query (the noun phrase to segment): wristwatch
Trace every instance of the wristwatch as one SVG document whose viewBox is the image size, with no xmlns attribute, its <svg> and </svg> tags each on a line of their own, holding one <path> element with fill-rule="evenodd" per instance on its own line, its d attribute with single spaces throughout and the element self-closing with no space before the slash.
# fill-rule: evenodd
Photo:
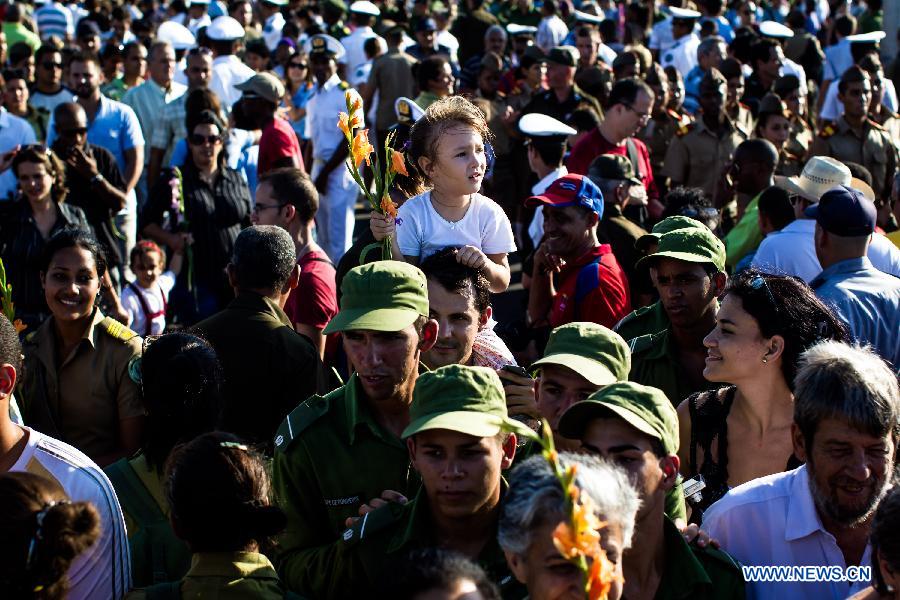
<svg viewBox="0 0 900 600">
<path fill-rule="evenodd" d="M 90 179 L 90 185 L 95 185 L 103 181 L 104 179 L 103 175 L 102 174 L 98 172 L 97 174 Z"/>
</svg>

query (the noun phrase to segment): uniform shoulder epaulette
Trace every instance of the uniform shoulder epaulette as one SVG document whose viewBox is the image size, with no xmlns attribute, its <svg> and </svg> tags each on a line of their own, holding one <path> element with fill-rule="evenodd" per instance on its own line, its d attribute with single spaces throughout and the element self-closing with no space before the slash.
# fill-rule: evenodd
<svg viewBox="0 0 900 600">
<path fill-rule="evenodd" d="M 694 127 L 694 123 L 686 123 L 681 126 L 675 133 L 677 137 L 682 137 L 688 134 Z"/>
<path fill-rule="evenodd" d="M 339 84 L 339 89 L 346 91 L 346 90 L 350 88 L 350 87 L 349 83 L 345 81 L 341 81 Z"/>
<path fill-rule="evenodd" d="M 885 127 L 873 119 L 869 118 L 870 119 L 867 119 L 868 123 L 874 128 L 881 131 L 885 131 Z"/>
<path fill-rule="evenodd" d="M 286 451 L 299 434 L 328 412 L 331 396 L 334 392 L 343 393 L 342 387 L 323 397 L 316 395 L 309 398 L 301 403 L 287 415 L 277 431 L 274 441 L 275 452 Z"/>
<path fill-rule="evenodd" d="M 368 513 L 359 518 L 352 526 L 344 531 L 342 535 L 342 543 L 347 546 L 352 546 L 383 531 L 403 518 L 405 505 L 394 502 L 390 502 L 384 506 Z"/>
<path fill-rule="evenodd" d="M 824 139 L 831 137 L 837 131 L 833 122 L 828 121 L 824 123 L 822 127 L 819 131 L 818 136 Z"/>
<path fill-rule="evenodd" d="M 24 340 L 27 343 L 33 343 L 37 332 L 36 330 L 25 335 Z"/>
<path fill-rule="evenodd" d="M 655 340 L 655 334 L 646 334 L 637 337 L 629 341 L 628 344 L 632 355 L 646 351 L 653 347 Z"/>
<path fill-rule="evenodd" d="M 110 317 L 104 317 L 99 324 L 99 325 L 109 336 L 121 341 L 126 342 L 138 336 L 138 334 L 123 324 Z"/>
<path fill-rule="evenodd" d="M 747 110 L 753 110 L 747 104 L 740 102 L 739 103 L 739 107 L 743 108 Z"/>
</svg>

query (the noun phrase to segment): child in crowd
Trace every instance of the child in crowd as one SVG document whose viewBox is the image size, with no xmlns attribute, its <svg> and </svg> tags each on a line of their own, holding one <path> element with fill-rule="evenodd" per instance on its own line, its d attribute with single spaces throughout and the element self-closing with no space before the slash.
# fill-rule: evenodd
<svg viewBox="0 0 900 600">
<path fill-rule="evenodd" d="M 153 241 L 145 240 L 137 243 L 130 253 L 130 267 L 135 276 L 135 281 L 127 283 L 122 293 L 121 300 L 123 306 L 129 315 L 129 327 L 142 336 L 162 334 L 166 326 L 166 314 L 168 298 L 183 264 L 183 251 L 177 251 L 173 256 L 168 270 L 163 272 L 166 261 L 165 251 Z"/>
<path fill-rule="evenodd" d="M 429 191 L 409 199 L 400 207 L 397 219 L 375 212 L 371 214 L 370 227 L 377 241 L 391 235 L 394 241 L 394 254 L 416 265 L 432 254 L 448 246 L 458 246 L 457 259 L 462 264 L 482 271 L 489 282 L 491 293 L 502 293 L 508 288 L 510 280 L 508 254 L 516 249 L 509 219 L 498 204 L 479 193 L 487 168 L 485 143 L 491 137 L 483 113 L 474 105 L 462 97 L 454 96 L 435 102 L 413 126 L 410 134 L 409 161 L 432 186 Z"/>
</svg>

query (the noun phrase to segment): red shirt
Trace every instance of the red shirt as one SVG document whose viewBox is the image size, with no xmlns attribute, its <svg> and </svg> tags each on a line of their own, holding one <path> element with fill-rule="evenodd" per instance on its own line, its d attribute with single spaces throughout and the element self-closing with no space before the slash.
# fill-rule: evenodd
<svg viewBox="0 0 900 600">
<path fill-rule="evenodd" d="M 624 143 L 620 146 L 615 145 L 606 139 L 596 127 L 586 135 L 573 147 L 566 164 L 569 173 L 587 175 L 589 167 L 595 158 L 603 154 L 620 155 L 628 157 L 627 144 Z M 659 200 L 659 192 L 655 183 L 648 150 L 644 142 L 632 137 L 638 156 L 638 162 L 640 177 L 647 191 L 648 198 L 652 200 Z"/>
<path fill-rule="evenodd" d="M 322 330 L 338 312 L 338 306 L 336 292 L 335 269 L 324 252 L 312 251 L 304 255 L 298 262 L 301 271 L 298 287 L 291 291 L 284 310 L 293 325 L 299 323 Z"/>
<path fill-rule="evenodd" d="M 585 254 L 577 260 L 565 265 L 557 277 L 557 292 L 554 297 L 550 317 L 550 325 L 554 328 L 574 321 L 593 322 L 611 328 L 620 320 L 631 312 L 630 295 L 627 278 L 612 252 L 611 245 L 601 244 Z M 581 276 L 583 285 L 588 285 L 587 289 L 578 290 L 578 280 L 583 269 L 587 272 Z M 579 291 L 585 294 L 579 303 L 575 297 Z M 599 257 L 597 264 L 590 264 Z M 596 275 L 589 271 L 596 268 Z"/>
<path fill-rule="evenodd" d="M 294 165 L 303 171 L 304 165 L 298 140 L 296 134 L 291 126 L 287 121 L 276 116 L 270 124 L 263 130 L 259 143 L 257 174 L 258 178 L 273 168 L 276 161 L 286 157 L 293 157 Z"/>
</svg>

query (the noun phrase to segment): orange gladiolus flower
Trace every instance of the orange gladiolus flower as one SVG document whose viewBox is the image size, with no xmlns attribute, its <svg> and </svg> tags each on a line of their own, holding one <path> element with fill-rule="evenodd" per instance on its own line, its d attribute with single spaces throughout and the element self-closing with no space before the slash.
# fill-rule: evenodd
<svg viewBox="0 0 900 600">
<path fill-rule="evenodd" d="M 607 558 L 606 553 L 601 549 L 593 558 L 588 576 L 586 588 L 589 600 L 604 600 L 607 598 L 613 582 L 617 581 L 619 577 L 615 572 L 615 568 L 611 561 Z"/>
<path fill-rule="evenodd" d="M 355 95 L 354 99 L 351 106 L 351 110 L 354 114 L 362 109 L 362 102 L 361 98 L 357 95 Z"/>
<path fill-rule="evenodd" d="M 362 124 L 362 117 L 356 112 L 354 112 L 351 117 L 349 123 L 350 129 L 354 129 L 359 128 Z"/>
<path fill-rule="evenodd" d="M 341 112 L 339 114 L 338 128 L 343 132 L 345 136 L 349 136 L 351 128 L 349 122 L 349 117 L 347 113 Z"/>
<path fill-rule="evenodd" d="M 383 214 L 396 218 L 398 213 L 397 210 L 397 206 L 391 199 L 389 194 L 386 192 L 382 198 L 380 205 L 380 208 Z"/>
<path fill-rule="evenodd" d="M 405 164 L 405 159 L 404 154 L 395 150 L 391 150 L 391 168 L 393 172 L 406 176 L 408 175 Z"/>
<path fill-rule="evenodd" d="M 363 161 L 364 159 L 369 166 L 370 164 L 370 155 L 374 150 L 374 148 L 369 141 L 367 135 L 368 129 L 364 130 L 358 131 L 351 145 L 351 154 L 353 162 L 358 169 Z"/>
<path fill-rule="evenodd" d="M 15 319 L 13 323 L 16 333 L 20 333 L 26 329 L 28 327 L 19 319 Z"/>
</svg>

